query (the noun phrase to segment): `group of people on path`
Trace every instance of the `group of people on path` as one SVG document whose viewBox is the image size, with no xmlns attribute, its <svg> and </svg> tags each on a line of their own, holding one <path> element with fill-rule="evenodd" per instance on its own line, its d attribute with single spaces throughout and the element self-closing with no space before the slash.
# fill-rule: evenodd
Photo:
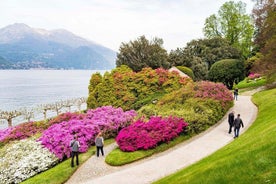
<svg viewBox="0 0 276 184">
<path fill-rule="evenodd" d="M 79 165 L 79 156 L 78 158 L 79 153 L 80 143 L 79 143 L 77 135 L 75 133 L 73 140 L 71 140 L 69 145 L 71 149 L 71 167 L 74 167 L 74 158 L 76 158 L 76 165 Z M 104 143 L 104 139 L 101 132 L 99 132 L 96 137 L 95 139 L 96 153 L 97 157 L 99 157 L 101 151 L 102 156 L 104 156 L 104 150 L 103 152 Z"/>
<path fill-rule="evenodd" d="M 241 126 L 243 129 L 244 125 L 242 119 L 241 120 L 240 115 L 239 113 L 235 119 L 234 112 L 235 111 L 233 111 L 229 113 L 228 116 L 229 129 L 228 133 L 231 134 L 233 127 L 234 129 L 234 138 L 240 137 L 239 136 L 239 132 Z"/>
</svg>

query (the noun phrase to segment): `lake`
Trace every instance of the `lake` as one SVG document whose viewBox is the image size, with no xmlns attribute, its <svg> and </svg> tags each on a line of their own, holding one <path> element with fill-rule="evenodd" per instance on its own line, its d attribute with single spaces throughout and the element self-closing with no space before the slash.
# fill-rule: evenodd
<svg viewBox="0 0 276 184">
<path fill-rule="evenodd" d="M 0 70 L 0 109 L 4 111 L 17 110 L 21 108 L 33 108 L 39 105 L 53 103 L 58 101 L 63 100 L 82 97 L 88 97 L 88 87 L 90 78 L 93 73 L 99 72 L 102 74 L 107 70 Z"/>
</svg>

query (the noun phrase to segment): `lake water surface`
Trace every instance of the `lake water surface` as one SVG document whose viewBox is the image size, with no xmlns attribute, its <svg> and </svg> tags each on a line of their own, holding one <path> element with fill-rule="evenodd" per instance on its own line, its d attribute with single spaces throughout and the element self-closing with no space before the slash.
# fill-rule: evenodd
<svg viewBox="0 0 276 184">
<path fill-rule="evenodd" d="M 13 110 L 17 110 L 21 108 L 30 108 L 35 107 L 42 104 L 47 104 L 56 102 L 60 100 L 64 100 L 69 99 L 83 97 L 88 97 L 88 87 L 90 78 L 93 73 L 99 72 L 102 74 L 106 71 L 100 70 L 101 71 L 91 70 L 0 70 L 0 110 L 7 111 Z"/>
</svg>

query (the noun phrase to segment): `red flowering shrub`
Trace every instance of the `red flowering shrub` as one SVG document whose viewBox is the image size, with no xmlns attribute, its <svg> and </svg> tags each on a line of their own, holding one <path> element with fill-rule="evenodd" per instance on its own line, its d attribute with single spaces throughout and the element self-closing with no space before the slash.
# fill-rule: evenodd
<svg viewBox="0 0 276 184">
<path fill-rule="evenodd" d="M 156 116 L 150 118 L 149 122 L 143 122 L 141 119 L 137 121 L 129 126 L 121 130 L 116 138 L 116 141 L 122 151 L 127 151 L 132 152 L 138 150 L 145 150 L 156 147 L 159 143 L 168 142 L 179 135 L 184 129 L 188 125 L 182 118 L 174 117 L 163 118 Z"/>
</svg>

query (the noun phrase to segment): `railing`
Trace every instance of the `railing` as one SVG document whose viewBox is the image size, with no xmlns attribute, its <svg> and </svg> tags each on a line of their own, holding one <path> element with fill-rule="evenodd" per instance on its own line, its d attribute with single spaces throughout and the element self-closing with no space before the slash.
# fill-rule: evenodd
<svg viewBox="0 0 276 184">
<path fill-rule="evenodd" d="M 80 97 L 82 98 L 78 98 L 66 100 L 61 100 L 57 102 L 50 104 L 44 104 L 40 105 L 35 108 L 24 108 L 17 110 L 8 111 L 4 111 L 0 110 L 0 119 L 2 124 L 7 123 L 9 127 L 13 126 L 13 119 L 20 117 L 21 117 L 23 123 L 24 119 L 25 121 L 29 122 L 33 119 L 39 120 L 39 114 L 43 113 L 43 119 L 45 120 L 50 117 L 48 115 L 53 116 L 55 111 L 55 115 L 59 115 L 62 112 L 71 112 L 72 108 L 76 106 L 75 111 L 81 111 L 82 109 L 83 104 L 86 104 L 87 98 L 85 97 Z M 51 112 L 53 113 L 48 113 Z"/>
</svg>

